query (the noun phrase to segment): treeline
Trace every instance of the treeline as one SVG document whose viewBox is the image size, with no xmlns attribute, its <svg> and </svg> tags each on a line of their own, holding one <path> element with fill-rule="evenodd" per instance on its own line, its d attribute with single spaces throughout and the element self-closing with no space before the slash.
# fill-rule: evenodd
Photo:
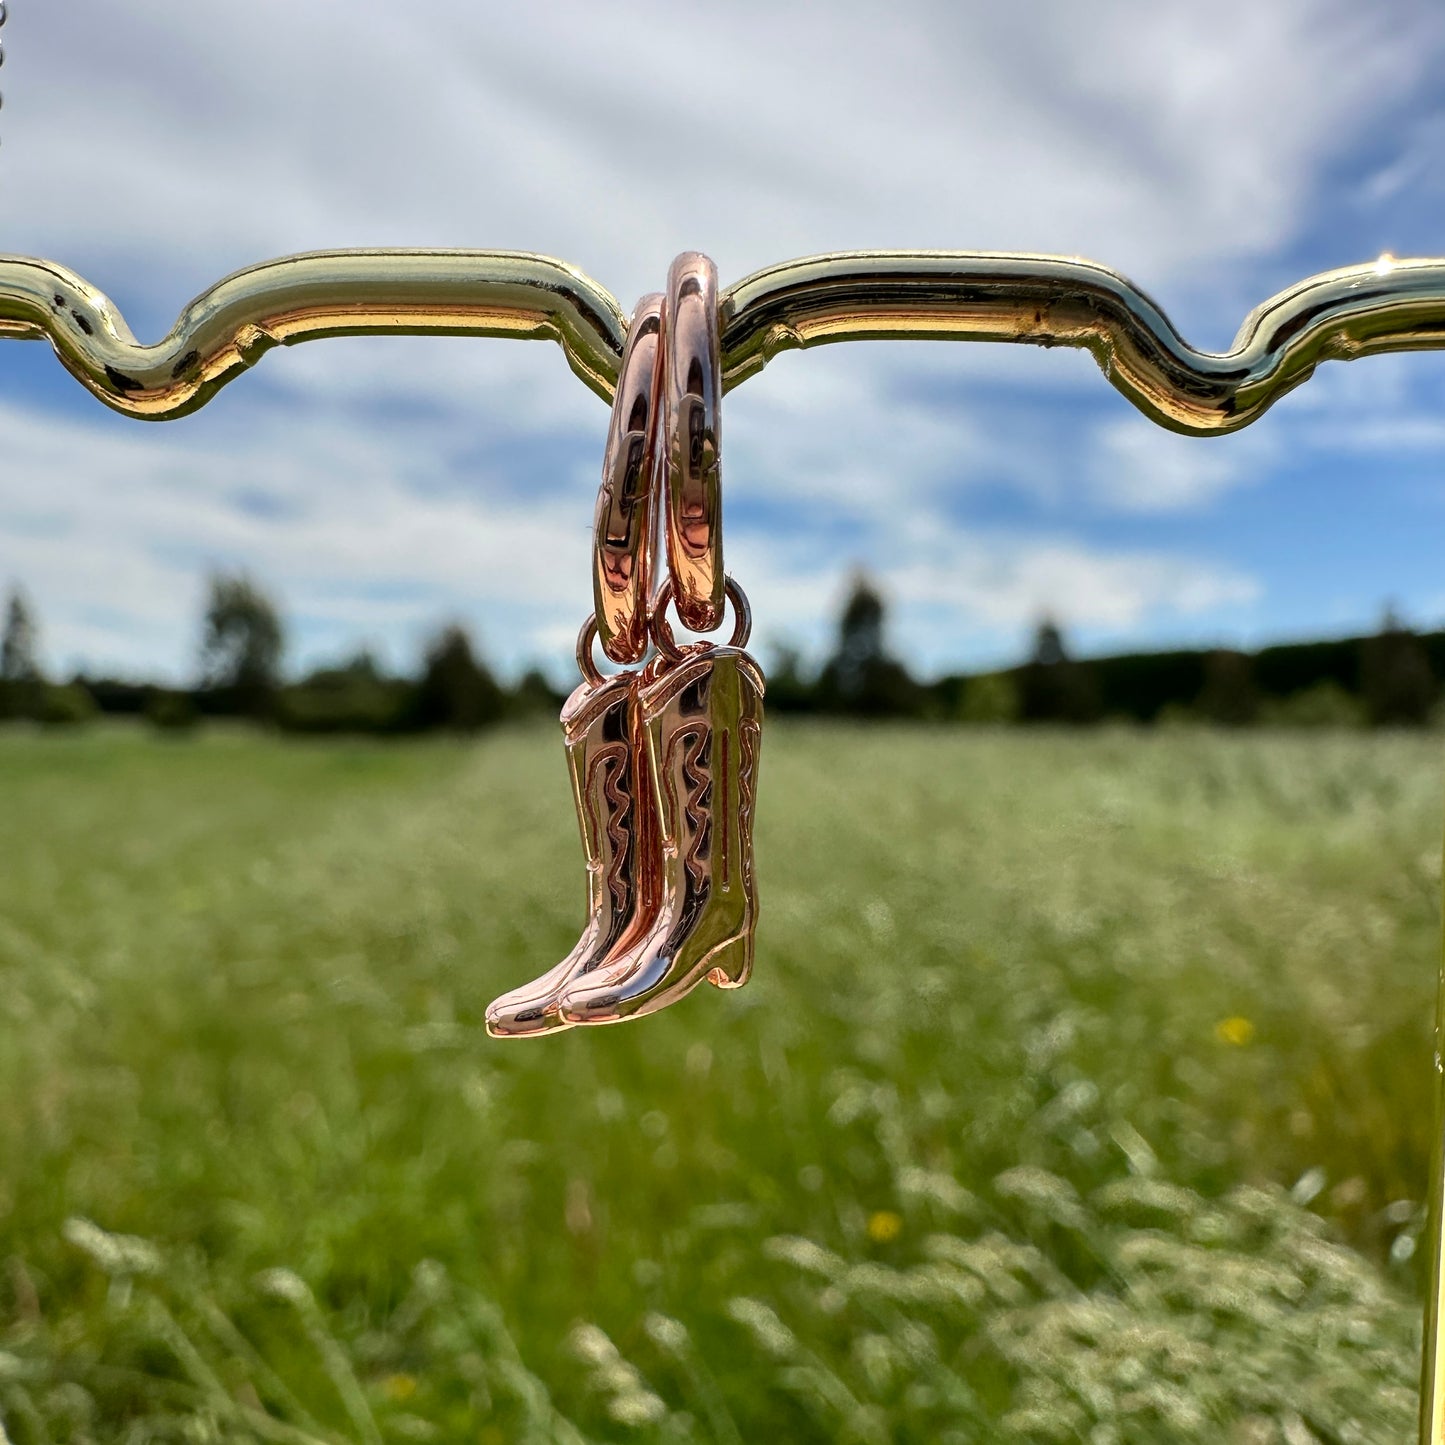
<svg viewBox="0 0 1445 1445">
<path fill-rule="evenodd" d="M 243 719 L 301 733 L 407 734 L 431 730 L 475 731 L 514 717 L 556 713 L 562 700 L 540 671 L 528 671 L 511 687 L 499 681 L 478 653 L 466 630 L 456 623 L 442 628 L 426 649 L 415 676 L 390 675 L 366 652 L 293 681 L 284 679 L 285 629 L 277 606 L 255 582 L 244 576 L 215 576 L 210 581 L 199 652 L 199 681 L 189 688 L 81 674 L 61 683 L 46 677 L 38 662 L 38 629 L 32 607 L 18 590 L 10 593 L 0 645 L 0 720 L 29 720 L 51 725 L 79 724 L 101 714 L 144 718 L 161 729 L 185 731 L 207 718 Z"/>
<path fill-rule="evenodd" d="M 1445 632 L 1416 634 L 1388 610 L 1379 632 L 1368 636 L 1273 646 L 1252 653 L 1222 648 L 1127 654 L 1088 659 L 1071 657 L 1059 626 L 1048 619 L 1038 624 L 1030 657 L 1014 667 L 983 674 L 952 674 L 928 683 L 917 681 L 885 645 L 885 607 L 875 588 L 859 578 L 840 617 L 835 653 L 815 675 L 805 674 L 796 655 L 784 655 L 769 676 L 768 705 L 773 711 L 998 724 L 1095 724 L 1113 720 L 1147 725 L 1198 722 L 1230 726 L 1425 726 L 1440 715 L 1445 677 Z"/>
<path fill-rule="evenodd" d="M 1369 636 L 1274 646 L 1251 652 L 1215 648 L 1074 659 L 1057 624 L 1040 621 L 1029 657 L 1014 668 L 921 681 L 887 648 L 885 603 L 876 588 L 860 575 L 840 615 L 834 649 L 820 668 L 807 669 L 797 653 L 783 649 L 769 661 L 768 708 L 776 713 L 987 724 L 1207 723 L 1230 726 L 1424 726 L 1441 716 L 1445 676 L 1445 632 L 1415 633 L 1388 611 L 1379 631 Z M 213 576 L 201 628 L 198 683 L 189 689 L 81 674 L 63 682 L 47 678 L 39 665 L 35 614 L 18 590 L 10 594 L 0 644 L 0 717 L 60 725 L 84 722 L 100 713 L 141 717 L 164 729 L 186 730 L 207 717 L 247 719 L 294 732 L 404 734 L 431 730 L 474 731 L 511 718 L 556 714 L 562 698 L 539 669 L 506 686 L 489 669 L 464 628 L 453 624 L 437 632 L 413 675 L 390 675 L 367 653 L 288 682 L 284 676 L 285 630 L 278 608 L 260 587 L 244 576 Z"/>
</svg>

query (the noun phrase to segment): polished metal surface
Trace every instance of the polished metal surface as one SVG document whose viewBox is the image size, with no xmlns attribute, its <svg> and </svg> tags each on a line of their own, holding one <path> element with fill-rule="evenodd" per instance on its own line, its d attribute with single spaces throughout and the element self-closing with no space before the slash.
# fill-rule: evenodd
<svg viewBox="0 0 1445 1445">
<path fill-rule="evenodd" d="M 574 802 L 578 816 L 587 871 L 587 919 L 574 949 L 545 975 L 494 1000 L 485 1014 L 487 1032 L 496 1037 L 533 1037 L 570 1025 L 560 1014 L 559 999 L 565 988 L 637 942 L 655 916 L 661 880 L 649 781 L 639 770 L 643 765 L 637 673 L 623 673 L 611 678 L 589 678 L 568 698 L 561 715 Z"/>
<path fill-rule="evenodd" d="M 740 987 L 752 973 L 757 900 L 753 861 L 753 830 L 763 714 L 764 675 L 750 655 L 736 648 L 702 644 L 676 664 L 661 656 L 643 672 L 640 711 L 657 826 L 660 893 L 647 929 L 632 942 L 615 948 L 605 961 L 563 989 L 558 1006 L 562 1020 L 591 1025 L 622 1022 L 668 1007 L 706 980 L 721 988 Z"/>
<path fill-rule="evenodd" d="M 595 515 L 593 587 L 597 635 L 608 658 L 623 664 L 639 662 L 649 646 L 649 613 L 656 539 L 655 474 L 659 465 L 657 416 L 661 392 L 662 325 L 664 297 L 654 292 L 639 301 L 630 325 L 613 403 Z"/>
<path fill-rule="evenodd" d="M 664 527 L 668 561 L 678 614 L 691 630 L 704 633 L 715 630 L 722 620 L 724 579 L 722 544 L 720 378 L 720 347 L 716 268 L 709 258 L 697 252 L 683 252 L 671 263 L 663 322 L 663 376 L 660 450 L 664 473 Z"/>
<path fill-rule="evenodd" d="M 576 1024 L 614 1023 L 652 1013 L 677 1001 L 705 980 L 721 988 L 739 988 L 751 976 L 758 909 L 753 844 L 765 679 L 755 660 L 739 648 L 691 643 L 676 662 L 660 653 L 642 670 L 599 679 L 593 671 L 563 707 L 563 727 L 588 876 L 587 918 L 577 945 L 560 963 L 534 981 L 501 995 L 486 1009 L 486 1030 L 498 1038 L 537 1036 Z"/>
<path fill-rule="evenodd" d="M 276 260 L 235 273 L 201 295 L 184 310 L 168 336 L 153 345 L 138 344 L 115 305 L 81 278 L 53 261 L 0 256 L 0 336 L 50 340 L 62 362 L 93 394 L 121 413 L 150 420 L 172 419 L 196 410 L 274 346 L 323 337 L 389 333 L 544 338 L 560 342 L 573 371 L 599 396 L 611 400 L 625 337 L 625 320 L 612 296 L 566 263 L 526 253 L 491 251 L 352 250 L 314 253 Z"/>
<path fill-rule="evenodd" d="M 1247 426 L 1325 360 L 1445 347 L 1445 260 L 1381 260 L 1310 277 L 1267 301 L 1247 317 L 1229 353 L 1205 353 L 1188 346 L 1152 301 L 1119 274 L 1092 262 L 1056 257 L 959 252 L 854 252 L 807 258 L 771 267 L 734 285 L 719 297 L 723 385 L 737 385 L 785 349 L 876 338 L 970 340 L 1081 347 L 1092 352 L 1110 382 L 1146 414 L 1175 431 L 1203 436 Z M 572 368 L 599 396 L 611 401 L 627 328 L 611 294 L 569 265 L 522 252 L 395 250 L 325 252 L 269 262 L 235 274 L 190 303 L 166 338 L 152 346 L 138 343 L 109 299 L 61 265 L 23 257 L 0 257 L 0 336 L 50 339 L 65 365 L 99 398 L 128 415 L 160 420 L 192 412 L 272 346 L 332 335 L 415 333 L 549 338 L 560 342 Z"/>
<path fill-rule="evenodd" d="M 652 636 L 660 656 L 670 662 L 680 661 L 685 654 L 684 648 L 678 645 L 666 616 L 666 609 L 675 594 L 671 577 L 665 579 L 655 595 L 652 606 L 651 623 Z M 735 615 L 734 628 L 728 644 L 734 648 L 744 648 L 751 637 L 752 623 L 751 605 L 744 591 L 731 575 L 725 575 L 725 595 L 733 603 Z"/>
<path fill-rule="evenodd" d="M 1147 416 L 1186 435 L 1229 432 L 1251 423 L 1326 360 L 1445 346 L 1445 261 L 1388 259 L 1314 276 L 1269 299 L 1246 318 L 1228 354 L 1201 353 L 1187 345 L 1153 301 L 1116 272 L 1084 260 L 1005 254 L 861 252 L 804 259 L 768 268 L 730 288 L 723 296 L 722 345 L 725 385 L 737 385 L 783 349 L 873 338 L 984 341 L 1080 347 L 1091 352 L 1109 381 Z"/>
</svg>

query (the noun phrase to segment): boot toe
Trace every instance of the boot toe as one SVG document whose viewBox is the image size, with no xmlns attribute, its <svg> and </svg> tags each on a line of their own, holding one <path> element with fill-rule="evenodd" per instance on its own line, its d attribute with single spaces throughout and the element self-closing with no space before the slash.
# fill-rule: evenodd
<svg viewBox="0 0 1445 1445">
<path fill-rule="evenodd" d="M 624 1001 L 624 994 L 620 986 L 592 984 L 564 990 L 558 1002 L 559 1017 L 564 1025 L 583 1024 L 615 1021 L 621 1017 L 619 1010 Z"/>
<path fill-rule="evenodd" d="M 582 980 L 562 990 L 559 1000 L 559 1013 L 564 1021 L 576 1024 L 600 1024 L 620 1022 L 652 1013 L 681 998 L 702 980 L 701 973 L 687 979 L 678 972 L 676 960 L 659 953 L 645 952 L 641 959 L 630 960 L 589 980 Z"/>
<path fill-rule="evenodd" d="M 507 994 L 494 1001 L 486 1010 L 485 1025 L 488 1035 L 499 1038 L 533 1036 L 569 1027 L 571 1021 L 559 1016 L 556 997 L 552 994 L 525 996 Z"/>
</svg>

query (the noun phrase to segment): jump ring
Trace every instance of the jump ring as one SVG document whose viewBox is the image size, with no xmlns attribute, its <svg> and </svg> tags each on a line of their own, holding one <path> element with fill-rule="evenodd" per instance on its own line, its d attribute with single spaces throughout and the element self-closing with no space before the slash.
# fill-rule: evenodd
<svg viewBox="0 0 1445 1445">
<path fill-rule="evenodd" d="M 579 633 L 576 650 L 576 658 L 580 673 L 588 684 L 594 687 L 601 686 L 606 679 L 597 667 L 592 655 L 592 645 L 598 634 L 597 621 L 595 614 L 585 620 Z"/>
<path fill-rule="evenodd" d="M 661 585 L 654 601 L 651 618 L 652 635 L 659 653 L 670 662 L 677 662 L 684 656 L 666 619 L 666 607 L 675 595 L 673 580 L 669 576 Z M 734 648 L 745 648 L 751 634 L 752 616 L 750 604 L 744 591 L 730 575 L 724 577 L 724 588 L 726 596 L 733 604 L 735 615 L 734 629 L 728 645 Z"/>
</svg>

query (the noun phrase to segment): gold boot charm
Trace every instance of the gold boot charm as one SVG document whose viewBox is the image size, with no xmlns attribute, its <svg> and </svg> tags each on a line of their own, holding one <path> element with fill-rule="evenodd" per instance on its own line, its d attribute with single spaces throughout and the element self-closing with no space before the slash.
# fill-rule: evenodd
<svg viewBox="0 0 1445 1445">
<path fill-rule="evenodd" d="M 658 818 L 660 894 L 651 926 L 633 943 L 619 945 L 605 963 L 570 982 L 559 1000 L 562 1019 L 579 1025 L 617 1022 L 656 1011 L 680 999 L 705 979 L 724 989 L 741 986 L 751 974 L 757 898 L 751 849 L 763 711 L 764 678 L 756 661 L 743 650 L 749 624 L 745 598 L 730 578 L 727 589 L 739 612 L 732 645 L 697 644 L 679 651 L 657 613 L 658 658 L 645 670 L 639 710 L 646 743 L 646 763 Z M 665 604 L 671 587 L 666 585 L 658 602 Z"/>
</svg>

